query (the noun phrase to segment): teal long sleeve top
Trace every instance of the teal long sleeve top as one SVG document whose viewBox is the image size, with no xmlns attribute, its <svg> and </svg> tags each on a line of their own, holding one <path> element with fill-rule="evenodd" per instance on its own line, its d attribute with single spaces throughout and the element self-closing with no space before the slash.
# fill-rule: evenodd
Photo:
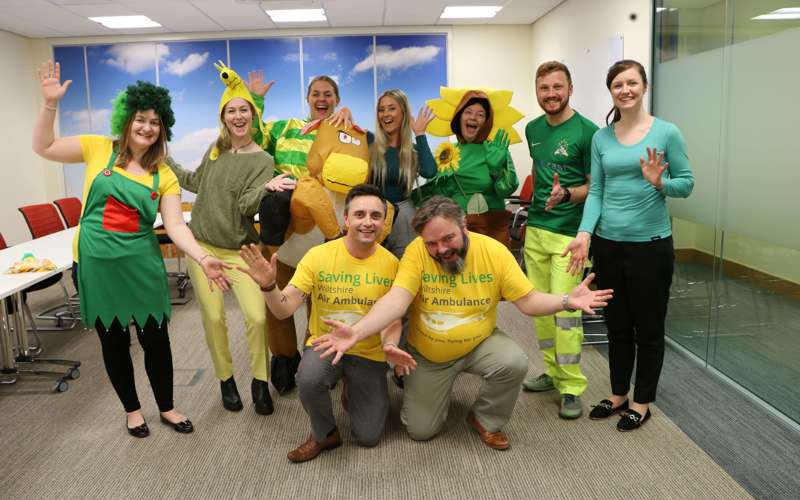
<svg viewBox="0 0 800 500">
<path fill-rule="evenodd" d="M 579 231 L 593 233 L 603 238 L 615 241 L 634 242 L 650 241 L 671 236 L 672 231 L 665 197 L 689 197 L 695 183 L 690 167 L 684 140 L 678 128 L 672 123 L 655 118 L 650 130 L 638 144 L 624 145 L 618 142 L 614 132 L 613 124 L 599 130 L 593 137 L 591 151 L 591 181 Z M 646 147 L 654 147 L 665 153 L 664 160 L 668 165 L 663 174 L 663 188 L 659 191 L 644 178 L 641 171 L 640 158 L 647 158 Z"/>
<path fill-rule="evenodd" d="M 398 203 L 408 198 L 409 193 L 407 193 L 405 184 L 401 183 L 400 174 L 399 149 L 394 147 L 387 146 L 384 156 L 386 162 L 387 170 L 386 181 L 380 186 L 383 193 L 387 200 L 393 203 Z M 417 153 L 417 160 L 418 174 L 428 180 L 437 174 L 437 167 L 425 135 L 416 136 L 415 148 Z M 373 142 L 371 133 L 368 133 L 368 140 L 371 144 Z M 374 178 L 370 177 L 369 182 L 374 182 Z"/>
</svg>

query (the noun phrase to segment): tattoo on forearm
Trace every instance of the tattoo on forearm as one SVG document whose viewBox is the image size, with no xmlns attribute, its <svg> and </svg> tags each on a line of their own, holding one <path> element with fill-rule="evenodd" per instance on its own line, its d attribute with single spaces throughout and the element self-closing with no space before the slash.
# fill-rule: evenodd
<svg viewBox="0 0 800 500">
<path fill-rule="evenodd" d="M 282 303 L 286 303 L 288 299 L 284 293 L 282 293 L 280 302 Z"/>
</svg>

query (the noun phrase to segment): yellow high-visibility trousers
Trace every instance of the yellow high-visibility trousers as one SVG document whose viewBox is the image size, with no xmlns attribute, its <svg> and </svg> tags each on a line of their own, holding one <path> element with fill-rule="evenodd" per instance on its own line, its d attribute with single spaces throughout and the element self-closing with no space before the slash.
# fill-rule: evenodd
<svg viewBox="0 0 800 500">
<path fill-rule="evenodd" d="M 583 335 L 583 330 L 580 310 L 573 312 L 562 311 L 554 315 L 534 318 L 535 329 L 546 366 L 546 374 L 550 376 L 556 389 L 562 394 L 582 395 L 588 384 L 587 379 L 581 370 L 580 363 Z M 526 230 L 524 253 L 527 276 L 537 291 L 562 295 L 569 292 L 582 281 L 581 273 L 574 276 L 567 272 L 569 257 L 561 257 L 562 252 L 573 238 L 543 229 L 529 226 Z"/>
</svg>

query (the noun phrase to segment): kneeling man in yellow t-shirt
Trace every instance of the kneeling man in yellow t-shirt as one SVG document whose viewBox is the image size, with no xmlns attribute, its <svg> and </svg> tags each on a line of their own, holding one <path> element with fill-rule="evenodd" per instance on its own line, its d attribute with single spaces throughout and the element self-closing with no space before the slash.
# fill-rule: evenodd
<svg viewBox="0 0 800 500">
<path fill-rule="evenodd" d="M 568 294 L 558 295 L 536 292 L 506 247 L 490 237 L 467 231 L 464 213 L 456 203 L 446 197 L 430 198 L 417 212 L 411 224 L 419 236 L 406 249 L 392 287 L 361 320 L 350 326 L 344 322 L 327 321 L 335 328 L 328 334 L 314 340 L 315 350 L 323 351 L 323 358 L 335 353 L 334 364 L 344 354 L 400 318 L 410 305 L 409 350 L 418 366 L 406 379 L 401 418 L 413 440 L 426 440 L 435 436 L 446 421 L 453 383 L 458 373 L 467 372 L 481 376 L 482 383 L 478 397 L 466 418 L 487 446 L 501 450 L 509 448 L 508 438 L 501 430 L 510 418 L 527 368 L 527 357 L 519 346 L 496 327 L 497 304 L 503 299 L 510 301 L 525 315 L 550 315 L 565 309 L 591 311 L 593 307 L 602 307 L 611 296 L 611 290 L 592 291 L 588 289 L 592 274 Z"/>
<path fill-rule="evenodd" d="M 264 259 L 256 246 L 243 247 L 240 253 L 250 268 L 244 269 L 263 289 L 269 309 L 280 319 L 289 317 L 311 296 L 311 313 L 308 325 L 309 335 L 296 378 L 300 400 L 311 421 L 312 433 L 304 443 L 287 455 L 291 462 L 303 462 L 313 459 L 323 451 L 337 447 L 342 443 L 332 410 L 330 390 L 343 376 L 347 381 L 342 398 L 350 415 L 352 435 L 363 446 L 375 446 L 383 433 L 389 406 L 386 371 L 388 359 L 403 373 L 409 373 L 416 365 L 414 358 L 397 347 L 401 330 L 399 320 L 388 321 L 380 330 L 380 337 L 372 336 L 352 345 L 350 351 L 335 363 L 311 349 L 311 342 L 330 331 L 327 322 L 354 324 L 391 288 L 398 266 L 397 257 L 376 242 L 384 227 L 388 204 L 378 188 L 372 185 L 362 184 L 353 188 L 346 197 L 344 220 L 347 233 L 344 237 L 312 248 L 300 261 L 289 284 L 282 290 L 276 286 L 276 254 L 269 263 Z"/>
</svg>

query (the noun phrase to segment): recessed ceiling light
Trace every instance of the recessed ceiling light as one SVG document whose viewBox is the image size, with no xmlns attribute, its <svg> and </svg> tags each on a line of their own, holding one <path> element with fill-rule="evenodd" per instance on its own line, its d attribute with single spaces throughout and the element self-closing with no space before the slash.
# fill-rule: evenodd
<svg viewBox="0 0 800 500">
<path fill-rule="evenodd" d="M 439 19 L 465 19 L 488 18 L 493 18 L 502 8 L 502 6 L 446 6 Z"/>
<path fill-rule="evenodd" d="M 265 10 L 273 22 L 278 23 L 316 22 L 322 22 L 327 21 L 324 9 L 286 9 L 282 10 Z"/>
<path fill-rule="evenodd" d="M 762 15 L 751 18 L 751 20 L 785 20 L 800 19 L 800 7 L 793 7 L 789 8 L 783 8 L 775 10 L 767 14 Z"/>
<path fill-rule="evenodd" d="M 132 16 L 119 16 L 97 17 L 89 17 L 89 19 L 111 29 L 120 29 L 141 28 L 160 27 L 160 24 L 143 15 L 134 15 Z"/>
</svg>

